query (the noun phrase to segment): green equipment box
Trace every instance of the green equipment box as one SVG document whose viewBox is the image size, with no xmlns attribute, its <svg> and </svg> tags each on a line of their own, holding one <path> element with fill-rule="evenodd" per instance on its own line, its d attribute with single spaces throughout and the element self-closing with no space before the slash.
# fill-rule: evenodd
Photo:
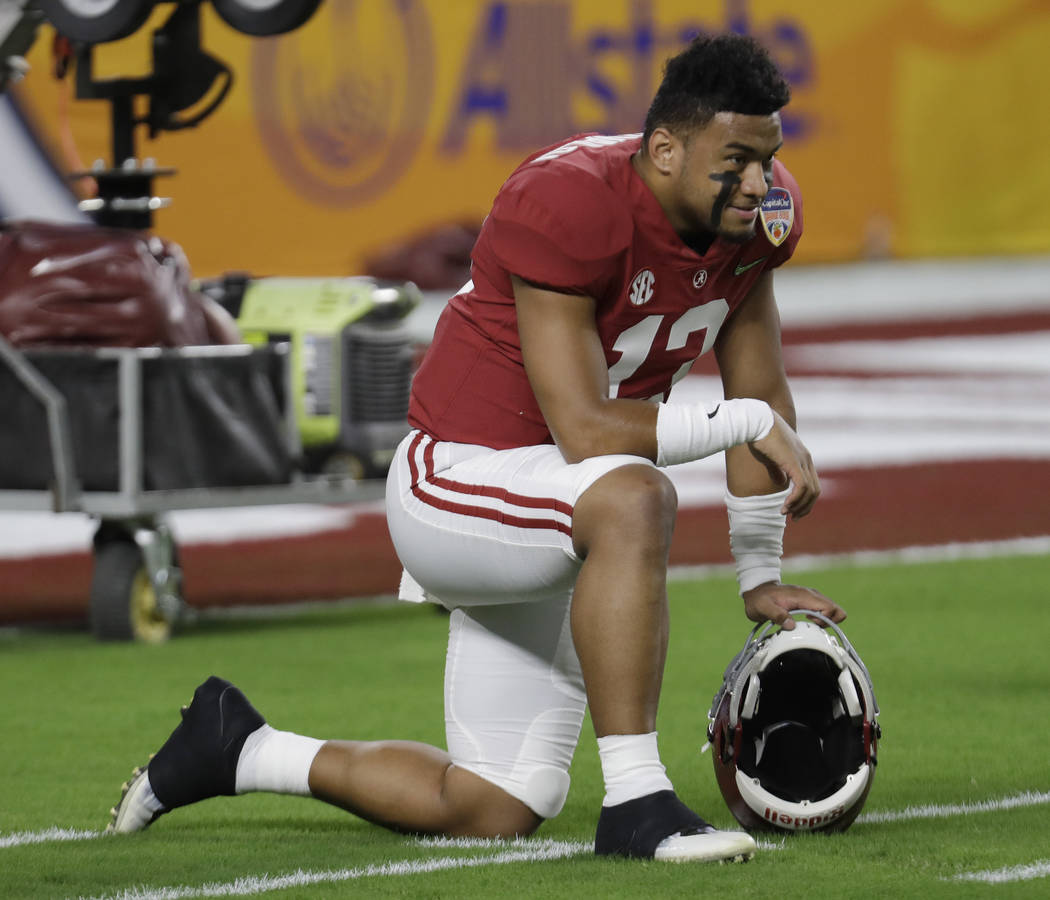
<svg viewBox="0 0 1050 900">
<path fill-rule="evenodd" d="M 360 478 L 384 476 L 398 442 L 408 433 L 407 415 L 409 392 L 417 350 L 404 318 L 420 303 L 421 294 L 413 283 L 383 283 L 367 277 L 325 278 L 227 276 L 200 284 L 201 289 L 220 302 L 235 317 L 245 342 L 259 344 L 288 342 L 291 352 L 293 402 L 304 456 L 303 465 L 309 471 L 351 475 Z"/>
</svg>

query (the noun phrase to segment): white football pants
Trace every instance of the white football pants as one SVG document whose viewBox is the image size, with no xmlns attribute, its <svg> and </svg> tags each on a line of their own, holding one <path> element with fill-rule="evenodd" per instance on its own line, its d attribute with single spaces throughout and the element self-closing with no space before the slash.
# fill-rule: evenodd
<svg viewBox="0 0 1050 900">
<path fill-rule="evenodd" d="M 387 482 L 387 514 L 390 533 L 405 570 L 401 588 L 401 599 L 437 602 L 452 610 L 445 676 L 445 709 L 448 750 L 455 763 L 497 785 L 547 819 L 560 812 L 568 792 L 568 771 L 578 739 L 587 701 L 569 624 L 569 604 L 581 561 L 572 548 L 572 514 L 575 501 L 601 476 L 623 465 L 652 465 L 651 461 L 627 455 L 603 456 L 568 465 L 553 444 L 505 450 L 436 441 L 415 430 L 398 447 Z"/>
</svg>

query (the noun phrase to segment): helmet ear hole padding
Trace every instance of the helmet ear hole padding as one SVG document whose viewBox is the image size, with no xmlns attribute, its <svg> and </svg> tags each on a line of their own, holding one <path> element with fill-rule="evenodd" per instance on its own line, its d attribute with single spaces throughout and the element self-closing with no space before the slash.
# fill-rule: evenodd
<svg viewBox="0 0 1050 900">
<path fill-rule="evenodd" d="M 740 714 L 742 719 L 750 719 L 754 717 L 756 710 L 761 690 L 761 686 L 759 677 L 757 673 L 752 673 L 749 679 L 745 692 Z"/>
<path fill-rule="evenodd" d="M 846 710 L 851 718 L 856 719 L 863 715 L 863 711 L 861 703 L 853 677 L 848 668 L 843 668 L 839 674 L 838 681 L 838 686 L 846 705 Z"/>
</svg>

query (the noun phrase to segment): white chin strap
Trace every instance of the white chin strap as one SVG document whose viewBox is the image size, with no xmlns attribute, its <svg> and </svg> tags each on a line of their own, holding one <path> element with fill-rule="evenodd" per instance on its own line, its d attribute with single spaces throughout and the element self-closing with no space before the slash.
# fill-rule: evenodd
<svg viewBox="0 0 1050 900">
<path fill-rule="evenodd" d="M 816 801 L 789 802 L 776 797 L 761 787 L 759 781 L 746 775 L 738 769 L 735 774 L 736 784 L 742 798 L 752 810 L 772 825 L 784 830 L 806 831 L 824 827 L 840 818 L 855 805 L 867 786 L 871 774 L 867 764 L 863 764 L 852 774 L 848 775 L 845 785 L 829 797 Z"/>
</svg>

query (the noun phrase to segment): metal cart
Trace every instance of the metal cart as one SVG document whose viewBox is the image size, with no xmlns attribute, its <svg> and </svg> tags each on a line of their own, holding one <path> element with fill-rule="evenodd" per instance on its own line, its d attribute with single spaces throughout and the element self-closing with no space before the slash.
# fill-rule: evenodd
<svg viewBox="0 0 1050 900">
<path fill-rule="evenodd" d="M 5 461 L 0 458 L 0 509 L 86 513 L 99 521 L 93 543 L 95 565 L 90 591 L 90 619 L 93 632 L 100 639 L 164 641 L 187 608 L 183 597 L 178 548 L 163 516 L 173 510 L 297 503 L 346 504 L 381 498 L 384 486 L 381 478 L 357 479 L 345 474 L 305 474 L 298 464 L 301 448 L 291 387 L 290 356 L 287 344 L 256 347 L 245 345 L 173 348 L 109 348 L 72 351 L 114 368 L 116 422 L 110 422 L 117 460 L 115 484 L 85 488 L 78 463 L 93 435 L 75 435 L 66 395 L 40 371 L 31 354 L 16 349 L 0 336 L 0 373 L 11 372 L 16 386 L 31 396 L 46 418 L 46 459 L 32 462 L 47 467 L 47 484 L 12 489 L 1 480 Z M 155 359 L 177 368 L 206 360 L 249 360 L 268 353 L 274 372 L 277 419 L 274 431 L 286 454 L 282 474 L 270 483 L 150 487 L 144 413 L 147 406 L 143 374 Z M 7 422 L 2 428 L 17 436 L 19 423 Z M 176 444 L 180 434 L 159 436 Z M 19 464 L 9 459 L 6 466 Z"/>
</svg>

